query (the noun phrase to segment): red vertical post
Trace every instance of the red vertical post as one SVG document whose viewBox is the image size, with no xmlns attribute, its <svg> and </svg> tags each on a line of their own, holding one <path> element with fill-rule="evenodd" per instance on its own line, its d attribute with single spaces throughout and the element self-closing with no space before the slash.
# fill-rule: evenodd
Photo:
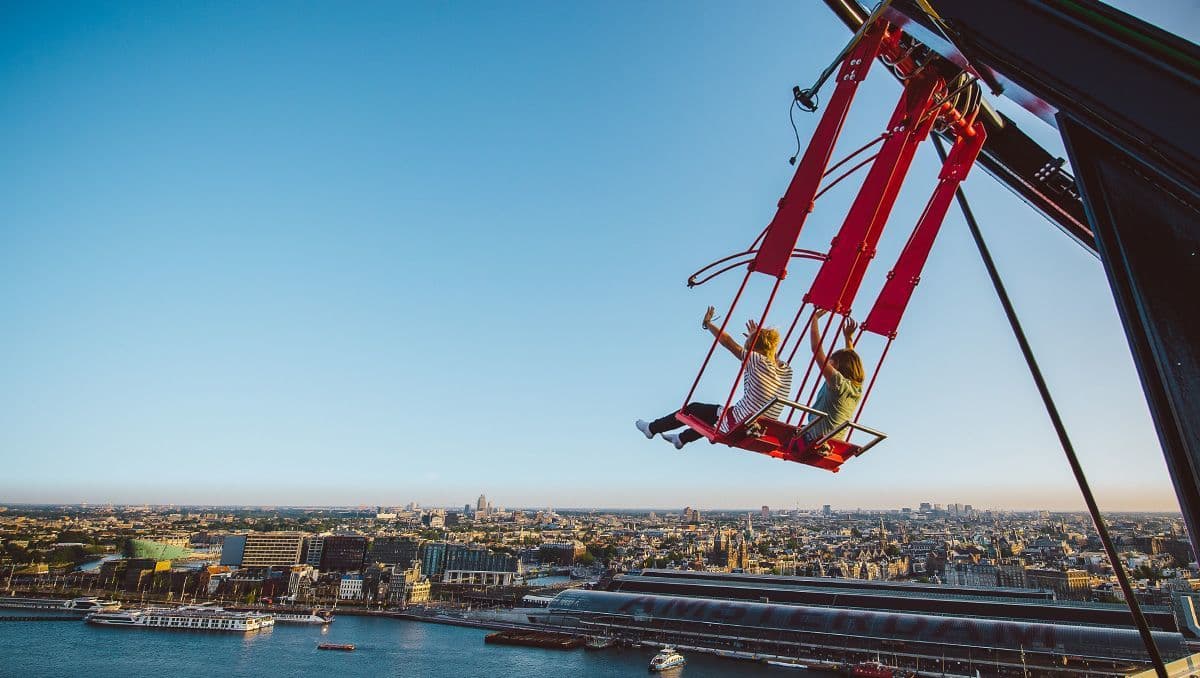
<svg viewBox="0 0 1200 678">
<path fill-rule="evenodd" d="M 849 313 L 867 267 L 874 256 L 877 244 L 919 143 L 927 136 L 936 116 L 924 116 L 942 82 L 935 74 L 914 75 L 907 83 L 889 124 L 890 135 L 879 152 L 824 261 L 805 299 L 818 307 L 838 313 Z"/>
<path fill-rule="evenodd" d="M 792 251 L 795 247 L 807 216 L 812 210 L 815 196 L 858 86 L 866 77 L 871 66 L 880 52 L 888 24 L 881 20 L 867 29 L 857 45 L 846 58 L 838 74 L 836 87 L 785 194 L 780 200 L 777 212 L 768 227 L 766 236 L 754 260 L 749 269 L 784 279 Z"/>
<path fill-rule="evenodd" d="M 883 286 L 863 326 L 863 330 L 894 339 L 902 317 L 920 279 L 921 273 L 957 188 L 970 171 L 985 141 L 986 135 L 982 125 L 978 123 L 972 127 L 973 134 L 961 131 L 944 163 L 936 186 L 927 205 Z"/>
</svg>

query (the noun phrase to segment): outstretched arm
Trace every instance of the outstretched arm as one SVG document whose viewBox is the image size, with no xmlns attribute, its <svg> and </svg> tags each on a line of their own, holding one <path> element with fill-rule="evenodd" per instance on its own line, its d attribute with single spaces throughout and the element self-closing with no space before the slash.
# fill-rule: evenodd
<svg viewBox="0 0 1200 678">
<path fill-rule="evenodd" d="M 843 326 L 843 330 L 845 341 L 845 348 L 853 350 L 854 348 L 854 335 L 858 327 L 858 323 L 847 315 Z"/>
<path fill-rule="evenodd" d="M 810 334 L 811 346 L 815 361 L 819 367 L 824 378 L 829 379 L 835 371 L 834 367 L 830 364 L 821 344 L 821 334 L 818 325 L 818 320 L 828 312 L 822 309 L 817 309 L 813 314 L 810 325 Z"/>
<path fill-rule="evenodd" d="M 729 334 L 722 332 L 720 328 L 713 323 L 715 316 L 715 307 L 709 306 L 702 322 L 702 327 L 707 330 L 717 338 L 720 344 L 728 350 L 736 357 L 740 360 L 744 358 L 744 348 L 734 340 Z"/>
</svg>

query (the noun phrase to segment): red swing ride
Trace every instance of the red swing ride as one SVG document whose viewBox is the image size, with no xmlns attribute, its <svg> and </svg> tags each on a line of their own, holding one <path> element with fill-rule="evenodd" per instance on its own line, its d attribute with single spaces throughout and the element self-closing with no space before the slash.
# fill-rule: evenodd
<svg viewBox="0 0 1200 678">
<path fill-rule="evenodd" d="M 823 346 L 836 317 L 841 318 L 832 342 L 840 335 L 919 145 L 937 128 L 954 139 L 933 192 L 858 333 L 874 334 L 886 341 L 853 418 L 813 442 L 806 442 L 803 434 L 830 415 L 812 408 L 820 378 L 812 358 L 793 399 L 776 398 L 743 421 L 724 420 L 713 426 L 685 412 L 720 340 L 714 340 L 676 418 L 713 442 L 835 472 L 849 459 L 862 455 L 886 438 L 886 434 L 858 423 L 957 188 L 974 164 L 987 136 L 983 125 L 975 121 L 980 102 L 974 78 L 964 74 L 949 81 L 914 56 L 914 41 L 884 19 L 876 17 L 862 26 L 843 54 L 837 84 L 772 221 L 747 250 L 716 261 L 691 275 L 688 287 L 700 285 L 725 272 L 745 266 L 746 272 L 720 327 L 722 335 L 754 273 L 776 278 L 757 324 L 763 328 L 793 258 L 822 262 L 780 345 L 779 355 L 791 363 L 804 339 L 804 332 L 794 332 L 803 317 L 811 320 L 820 309 L 830 313 L 820 336 Z M 856 91 L 877 58 L 884 60 L 905 86 L 884 132 L 830 167 L 830 160 Z M 806 221 L 821 195 L 868 163 L 869 170 L 827 252 L 796 247 Z M 750 355 L 747 351 L 722 410 L 727 414 Z M 833 173 L 877 144 L 880 150 L 838 175 Z M 768 418 L 765 412 L 782 404 L 783 420 Z M 850 442 L 857 431 L 870 437 L 862 443 Z M 796 99 L 804 103 L 806 94 L 796 90 Z"/>
</svg>

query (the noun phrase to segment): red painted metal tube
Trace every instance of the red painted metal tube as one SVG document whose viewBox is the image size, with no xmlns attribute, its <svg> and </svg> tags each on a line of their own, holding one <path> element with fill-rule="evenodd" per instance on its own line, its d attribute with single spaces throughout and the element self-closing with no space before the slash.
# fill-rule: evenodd
<svg viewBox="0 0 1200 678">
<path fill-rule="evenodd" d="M 782 278 L 786 276 L 790 253 L 795 247 L 806 218 L 812 209 L 814 197 L 844 123 L 848 111 L 858 86 L 866 77 L 880 50 L 886 32 L 887 22 L 880 21 L 867 29 L 858 44 L 843 63 L 838 75 L 838 83 L 788 188 L 780 202 L 777 212 L 769 225 L 767 234 L 755 260 L 751 265 L 751 270 Z"/>
<path fill-rule="evenodd" d="M 936 116 L 930 116 L 918 126 L 909 125 L 911 121 L 918 121 L 931 103 L 934 94 L 942 85 L 940 78 L 931 74 L 916 76 L 909 80 L 887 128 L 894 132 L 884 143 L 841 227 L 831 246 L 829 255 L 814 280 L 806 299 L 816 306 L 840 313 L 849 313 L 860 285 L 919 143 L 927 136 Z"/>
<path fill-rule="evenodd" d="M 986 133 L 979 123 L 974 134 L 959 136 L 949 154 L 939 175 L 939 181 L 913 231 L 886 280 L 863 326 L 865 331 L 891 338 L 895 337 L 903 315 L 919 282 L 923 268 L 958 187 L 973 165 L 986 139 Z"/>
</svg>

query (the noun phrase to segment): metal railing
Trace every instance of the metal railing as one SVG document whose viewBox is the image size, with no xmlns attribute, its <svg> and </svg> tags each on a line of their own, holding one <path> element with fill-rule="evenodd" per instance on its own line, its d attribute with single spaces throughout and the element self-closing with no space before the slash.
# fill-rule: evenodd
<svg viewBox="0 0 1200 678">
<path fill-rule="evenodd" d="M 798 429 L 797 435 L 801 437 L 823 420 L 828 419 L 830 414 L 785 398 L 775 397 L 750 417 L 740 424 L 749 427 L 776 405 L 784 405 L 812 416 L 811 421 L 802 428 Z M 872 436 L 871 441 L 859 448 L 855 455 L 861 455 L 888 437 L 885 433 L 876 430 L 847 420 L 816 441 L 810 444 L 805 444 L 810 448 L 819 448 L 845 430 L 861 431 Z"/>
</svg>

